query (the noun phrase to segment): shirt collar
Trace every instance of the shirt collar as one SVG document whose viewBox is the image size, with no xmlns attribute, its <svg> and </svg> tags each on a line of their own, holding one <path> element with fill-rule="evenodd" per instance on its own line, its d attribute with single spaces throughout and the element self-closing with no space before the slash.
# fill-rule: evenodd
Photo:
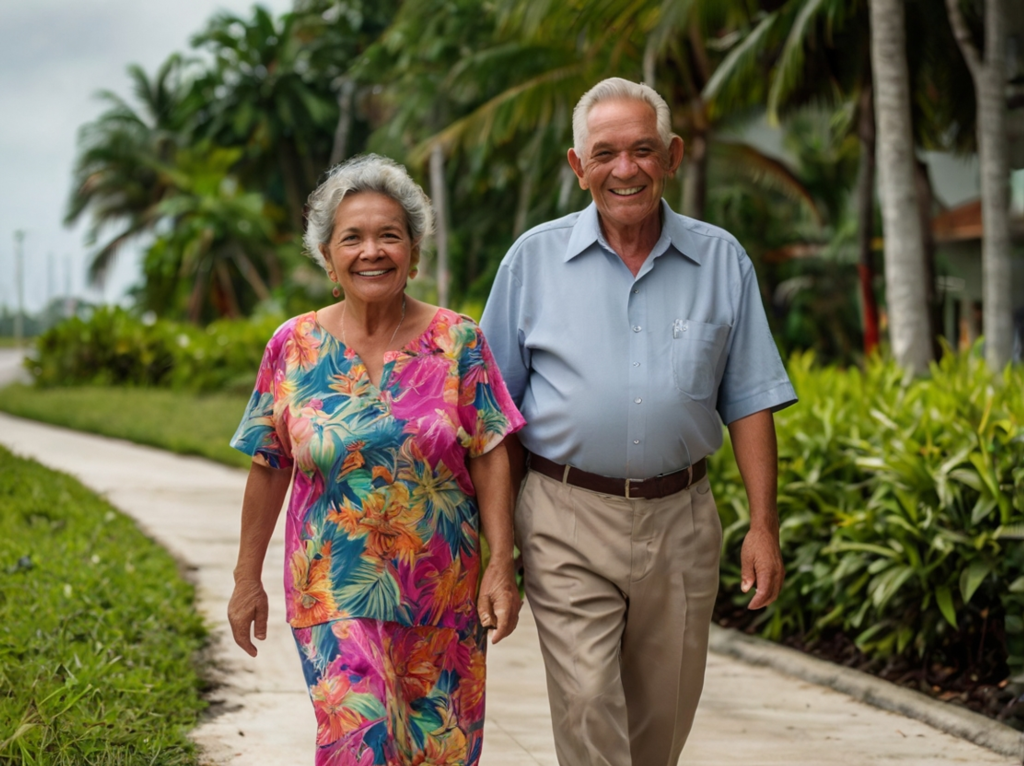
<svg viewBox="0 0 1024 766">
<path fill-rule="evenodd" d="M 652 251 L 656 258 L 667 251 L 669 245 L 673 246 L 680 254 L 700 265 L 702 261 L 700 250 L 696 245 L 690 229 L 691 220 L 675 214 L 663 198 L 661 202 L 663 226 L 661 234 Z M 601 232 L 596 204 L 592 203 L 581 212 L 574 225 L 564 255 L 564 260 L 568 262 L 588 249 L 592 244 L 599 243 L 608 247 Z"/>
</svg>

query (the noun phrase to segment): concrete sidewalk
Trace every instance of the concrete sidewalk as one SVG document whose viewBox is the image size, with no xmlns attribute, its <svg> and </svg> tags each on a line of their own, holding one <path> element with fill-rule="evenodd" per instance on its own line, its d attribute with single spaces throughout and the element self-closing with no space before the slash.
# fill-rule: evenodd
<svg viewBox="0 0 1024 766">
<path fill-rule="evenodd" d="M 119 441 L 76 433 L 0 414 L 0 442 L 14 451 L 71 474 L 137 520 L 142 528 L 187 564 L 197 584 L 200 606 L 213 628 L 220 686 L 214 694 L 211 714 L 193 735 L 205 749 L 209 763 L 221 766 L 292 766 L 312 763 L 315 725 L 294 645 L 283 617 L 282 523 L 275 534 L 264 575 L 271 602 L 270 630 L 254 661 L 233 645 L 224 617 L 237 547 L 239 509 L 246 472 Z M 943 733 L 922 723 L 866 705 L 843 694 L 714 653 L 710 656 L 704 696 L 681 763 L 696 766 L 719 766 L 723 764 L 850 765 L 1014 764 L 1018 762 Z M 484 766 L 556 765 L 542 667 L 534 625 L 526 609 L 517 632 L 489 652 Z"/>
</svg>

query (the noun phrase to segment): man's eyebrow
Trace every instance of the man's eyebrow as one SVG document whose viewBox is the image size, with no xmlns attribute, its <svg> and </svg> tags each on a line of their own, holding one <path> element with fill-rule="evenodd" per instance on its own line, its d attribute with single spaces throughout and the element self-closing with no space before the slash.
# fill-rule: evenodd
<svg viewBox="0 0 1024 766">
<path fill-rule="evenodd" d="M 641 138 L 630 145 L 630 149 L 641 148 L 655 148 L 657 145 L 657 141 L 653 138 Z M 595 153 L 601 150 L 611 149 L 615 148 L 613 144 L 605 141 L 599 141 L 591 148 L 591 153 Z"/>
</svg>

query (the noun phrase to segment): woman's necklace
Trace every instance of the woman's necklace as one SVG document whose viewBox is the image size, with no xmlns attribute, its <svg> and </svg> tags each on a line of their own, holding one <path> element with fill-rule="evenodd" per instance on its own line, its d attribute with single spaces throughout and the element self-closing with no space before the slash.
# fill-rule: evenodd
<svg viewBox="0 0 1024 766">
<path fill-rule="evenodd" d="M 386 350 L 393 342 L 404 320 L 406 312 L 406 297 L 403 295 L 401 315 L 398 323 L 385 349 Z M 345 330 L 345 322 L 347 305 L 347 301 L 342 303 L 341 332 L 343 344 L 348 347 Z"/>
</svg>

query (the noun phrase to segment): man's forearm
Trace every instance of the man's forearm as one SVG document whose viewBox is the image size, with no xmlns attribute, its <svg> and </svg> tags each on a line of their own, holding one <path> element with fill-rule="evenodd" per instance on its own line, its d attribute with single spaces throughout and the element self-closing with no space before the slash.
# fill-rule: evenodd
<svg viewBox="0 0 1024 766">
<path fill-rule="evenodd" d="M 772 410 L 762 410 L 729 424 L 729 430 L 737 464 L 744 482 L 749 503 L 751 531 L 767 533 L 777 538 L 779 533 L 779 523 L 777 505 L 778 450 Z"/>
</svg>

